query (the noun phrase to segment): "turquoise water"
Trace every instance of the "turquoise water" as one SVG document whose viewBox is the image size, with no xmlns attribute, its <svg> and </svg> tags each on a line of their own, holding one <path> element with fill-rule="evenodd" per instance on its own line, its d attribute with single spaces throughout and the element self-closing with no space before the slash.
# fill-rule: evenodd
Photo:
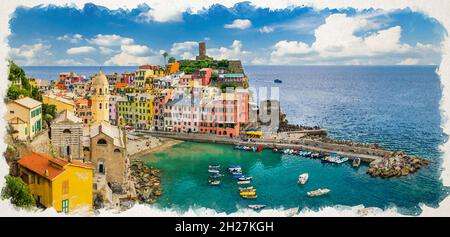
<svg viewBox="0 0 450 237">
<path fill-rule="evenodd" d="M 363 204 L 367 206 L 385 208 L 396 205 L 402 213 L 414 215 L 421 213 L 417 205 L 420 201 L 435 206 L 443 193 L 438 184 L 424 180 L 422 176 L 416 175 L 392 179 L 372 178 L 365 174 L 368 167 L 363 165 L 358 168 L 353 168 L 350 163 L 339 165 L 326 164 L 318 160 L 303 158 L 297 156 L 274 153 L 270 150 L 264 150 L 260 153 L 233 150 L 232 146 L 186 142 L 176 145 L 168 150 L 159 152 L 146 156 L 147 164 L 159 168 L 163 171 L 162 178 L 163 193 L 158 202 L 159 207 L 170 207 L 185 211 L 192 207 L 205 207 L 215 209 L 216 211 L 229 213 L 237 211 L 239 207 L 245 207 L 249 204 L 264 204 L 272 208 L 282 207 L 287 208 L 297 207 L 317 210 L 321 207 L 338 204 L 345 205 L 354 205 Z M 238 195 L 236 180 L 226 173 L 225 167 L 236 164 L 241 165 L 244 173 L 253 177 L 252 185 L 257 189 L 258 198 L 254 200 L 244 200 Z M 221 169 L 225 175 L 220 186 L 210 186 L 206 183 L 209 176 L 207 170 L 210 163 L 222 163 Z M 328 195 L 316 198 L 308 198 L 305 192 L 325 187 L 332 190 Z M 311 176 L 305 186 L 297 184 L 298 175 L 307 171 Z"/>
</svg>

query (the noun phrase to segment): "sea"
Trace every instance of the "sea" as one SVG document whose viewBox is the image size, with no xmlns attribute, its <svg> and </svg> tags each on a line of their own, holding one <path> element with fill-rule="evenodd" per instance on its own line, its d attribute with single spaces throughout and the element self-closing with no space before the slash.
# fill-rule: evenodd
<svg viewBox="0 0 450 237">
<path fill-rule="evenodd" d="M 436 207 L 448 195 L 450 190 L 442 185 L 440 174 L 442 170 L 442 153 L 439 148 L 448 138 L 441 127 L 441 120 L 439 104 L 442 94 L 440 79 L 436 73 L 437 66 L 245 66 L 245 71 L 250 80 L 250 86 L 256 90 L 277 87 L 282 109 L 290 123 L 327 128 L 330 137 L 366 143 L 376 143 L 387 149 L 403 150 L 413 155 L 419 155 L 431 161 L 430 165 L 409 176 L 385 179 L 381 178 L 373 178 L 366 174 L 368 166 L 364 165 L 354 169 L 350 164 L 335 165 L 325 164 L 319 161 L 286 154 L 272 153 L 269 149 L 259 153 L 234 150 L 232 146 L 224 145 L 185 142 L 163 151 L 150 154 L 144 157 L 148 165 L 162 169 L 162 183 L 163 193 L 156 205 L 162 208 L 174 208 L 180 211 L 186 211 L 192 208 L 211 208 L 218 212 L 233 213 L 252 204 L 263 204 L 270 208 L 293 208 L 318 210 L 324 207 L 337 205 L 375 207 L 383 209 L 396 208 L 400 213 L 408 215 L 417 215 L 421 213 L 421 204 Z M 100 67 L 24 67 L 27 76 L 42 79 L 55 80 L 60 72 L 75 72 L 86 75 L 94 75 Z M 244 200 L 239 195 L 237 182 L 224 171 L 228 165 L 241 165 L 244 174 L 253 177 L 252 185 L 257 189 L 257 200 Z M 208 178 L 208 164 L 219 163 L 224 174 L 220 186 L 209 186 L 207 182 Z M 332 191 L 325 196 L 314 198 L 307 197 L 306 192 L 319 188 L 328 188 Z M 137 67 L 102 67 L 104 73 L 134 71 Z M 297 185 L 298 174 L 309 172 L 309 179 L 306 185 Z M 279 79 L 283 82 L 274 84 L 274 79 Z"/>
</svg>

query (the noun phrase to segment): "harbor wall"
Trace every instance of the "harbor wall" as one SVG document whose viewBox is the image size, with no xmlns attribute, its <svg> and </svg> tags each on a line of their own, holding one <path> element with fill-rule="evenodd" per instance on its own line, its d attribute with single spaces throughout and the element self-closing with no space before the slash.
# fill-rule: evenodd
<svg viewBox="0 0 450 237">
<path fill-rule="evenodd" d="M 358 157 L 365 162 L 371 162 L 378 159 L 382 159 L 386 154 L 390 154 L 391 152 L 378 149 L 374 149 L 337 144 L 326 143 L 309 139 L 302 139 L 293 141 L 289 140 L 272 140 L 244 141 L 234 138 L 222 137 L 206 134 L 196 134 L 194 133 L 188 134 L 169 132 L 141 130 L 136 130 L 136 134 L 147 135 L 170 138 L 180 140 L 196 142 L 225 144 L 249 146 L 262 146 L 266 148 L 291 149 L 302 149 L 314 152 L 327 153 L 335 153 L 339 155 L 345 156 L 351 159 Z"/>
</svg>

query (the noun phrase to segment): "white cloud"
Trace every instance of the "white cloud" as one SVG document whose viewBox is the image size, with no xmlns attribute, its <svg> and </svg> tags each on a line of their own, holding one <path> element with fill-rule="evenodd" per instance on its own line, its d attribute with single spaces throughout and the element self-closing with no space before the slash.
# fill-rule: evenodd
<svg viewBox="0 0 450 237">
<path fill-rule="evenodd" d="M 80 47 L 76 47 L 70 48 L 65 52 L 70 55 L 83 54 L 91 53 L 96 51 L 96 49 L 90 46 L 82 46 Z"/>
<path fill-rule="evenodd" d="M 113 46 L 117 46 L 133 44 L 134 43 L 134 39 L 120 36 L 115 34 L 107 35 L 98 34 L 93 38 L 88 40 L 90 43 L 95 45 L 102 46 L 106 46 L 108 47 Z"/>
<path fill-rule="evenodd" d="M 289 41 L 285 40 L 277 42 L 273 47 L 269 62 L 273 64 L 296 64 L 300 63 L 315 64 L 396 64 L 400 58 L 411 57 L 419 55 L 426 57 L 426 53 L 438 54 L 439 50 L 432 46 L 418 43 L 415 47 L 401 42 L 401 26 L 394 26 L 386 29 L 382 29 L 375 31 L 381 25 L 368 20 L 370 16 L 359 16 L 350 17 L 344 14 L 334 14 L 327 17 L 324 24 L 321 25 L 314 30 L 315 41 L 310 45 L 300 41 Z M 360 36 L 355 33 L 371 29 L 371 34 L 364 36 Z"/>
<path fill-rule="evenodd" d="M 306 54 L 312 51 L 310 47 L 305 43 L 297 41 L 290 41 L 284 40 L 276 43 L 273 47 L 274 50 L 272 51 L 271 55 L 275 57 L 281 56 L 282 57 L 286 55 L 297 55 Z"/>
<path fill-rule="evenodd" d="M 235 29 L 241 29 L 241 30 L 245 29 L 250 28 L 252 24 L 250 20 L 246 19 L 236 19 L 230 24 L 226 24 L 225 23 L 224 28 Z"/>
<path fill-rule="evenodd" d="M 216 59 L 238 59 L 244 61 L 244 62 L 248 60 L 248 56 L 250 56 L 250 52 L 242 50 L 243 45 L 242 45 L 241 41 L 237 40 L 234 40 L 232 44 L 228 49 L 227 47 L 213 48 L 207 49 L 207 55 L 212 57 Z"/>
<path fill-rule="evenodd" d="M 113 53 L 116 51 L 112 49 L 107 47 L 100 46 L 99 48 L 100 52 L 100 54 L 104 55 L 108 55 Z"/>
<path fill-rule="evenodd" d="M 192 41 L 186 41 L 184 42 L 178 42 L 173 44 L 171 49 L 170 52 L 171 55 L 180 57 L 182 59 L 194 59 L 195 57 L 195 50 L 196 50 L 198 46 L 198 42 Z"/>
<path fill-rule="evenodd" d="M 65 35 L 57 37 L 57 40 L 63 41 L 67 41 L 71 43 L 78 43 L 82 41 L 83 40 L 83 36 L 80 34 L 72 34 L 74 35 L 69 34 L 65 34 Z"/>
<path fill-rule="evenodd" d="M 407 58 L 403 60 L 398 63 L 398 65 L 414 65 L 418 64 L 419 60 L 415 58 Z"/>
<path fill-rule="evenodd" d="M 261 28 L 258 30 L 260 33 L 270 33 L 274 31 L 274 28 L 269 26 L 265 26 Z"/>
<path fill-rule="evenodd" d="M 161 56 L 156 52 L 152 50 L 147 46 L 143 45 L 123 45 L 119 48 L 121 49 L 120 53 L 116 54 L 104 63 L 106 65 L 130 66 L 140 65 L 150 63 L 154 63 L 160 60 Z"/>
<path fill-rule="evenodd" d="M 134 55 L 138 56 L 146 54 L 151 51 L 150 48 L 144 45 L 125 45 L 121 46 L 121 51 L 127 54 Z"/>
<path fill-rule="evenodd" d="M 11 48 L 9 54 L 9 55 L 17 64 L 22 65 L 43 65 L 49 62 L 49 56 L 52 56 L 52 53 L 48 50 L 52 47 L 50 45 L 46 45 L 42 43 L 38 43 L 36 44 L 28 45 L 24 44 L 17 48 Z"/>
</svg>

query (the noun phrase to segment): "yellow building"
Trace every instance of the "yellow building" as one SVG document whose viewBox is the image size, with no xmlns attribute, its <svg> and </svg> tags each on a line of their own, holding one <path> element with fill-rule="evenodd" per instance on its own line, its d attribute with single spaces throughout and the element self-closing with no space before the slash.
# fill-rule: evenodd
<svg viewBox="0 0 450 237">
<path fill-rule="evenodd" d="M 90 98 L 92 102 L 91 111 L 92 109 L 92 117 L 95 123 L 99 123 L 103 121 L 109 122 L 109 99 L 110 101 L 109 85 L 108 81 L 106 77 L 100 69 L 98 74 L 92 79 L 91 91 L 92 93 Z"/>
<path fill-rule="evenodd" d="M 146 93 L 142 94 L 128 94 L 125 99 L 117 101 L 116 108 L 120 125 L 123 126 L 124 124 L 135 127 L 141 129 L 149 129 L 153 127 L 154 118 L 154 111 L 153 106 L 154 96 Z"/>
<path fill-rule="evenodd" d="M 57 112 L 59 113 L 65 110 L 73 112 L 75 112 L 75 105 L 73 101 L 53 94 L 44 94 L 43 93 L 42 98 L 44 104 L 55 105 L 56 107 Z"/>
<path fill-rule="evenodd" d="M 42 131 L 42 103 L 38 101 L 28 97 L 24 97 L 13 101 L 10 101 L 7 105 L 8 113 L 7 111 L 6 119 L 13 129 L 16 134 L 18 139 L 21 140 L 32 139 L 38 132 Z"/>
<path fill-rule="evenodd" d="M 52 207 L 58 211 L 67 213 L 82 208 L 86 210 L 92 210 L 93 206 L 93 175 L 95 168 L 91 165 L 77 161 L 69 161 L 58 158 L 54 158 L 48 155 L 32 152 L 22 157 L 18 162 L 19 166 L 19 174 L 22 179 L 28 186 L 32 194 L 35 198 L 37 202 L 48 208 Z"/>
</svg>

